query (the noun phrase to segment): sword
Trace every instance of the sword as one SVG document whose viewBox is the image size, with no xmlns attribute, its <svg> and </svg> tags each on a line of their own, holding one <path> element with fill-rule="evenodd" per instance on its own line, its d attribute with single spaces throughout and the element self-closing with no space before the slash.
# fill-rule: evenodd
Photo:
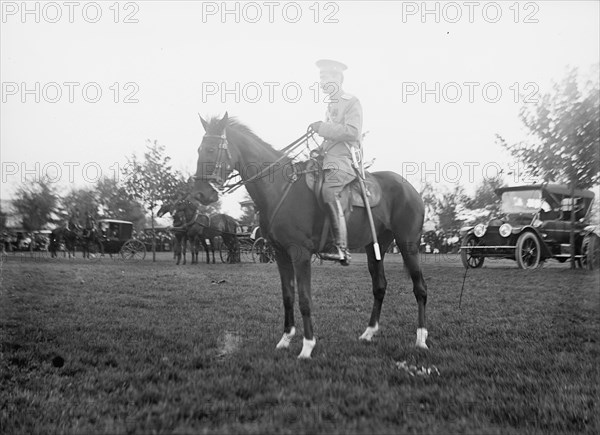
<svg viewBox="0 0 600 435">
<path fill-rule="evenodd" d="M 353 167 L 358 177 L 359 183 L 361 190 L 368 218 L 372 236 L 374 246 L 373 247 L 376 260 L 381 261 L 381 255 L 376 232 L 373 218 L 367 194 L 366 187 L 364 181 L 365 177 L 364 170 L 362 162 L 362 158 L 359 160 L 356 155 L 357 151 L 355 147 L 349 147 L 352 159 Z"/>
</svg>

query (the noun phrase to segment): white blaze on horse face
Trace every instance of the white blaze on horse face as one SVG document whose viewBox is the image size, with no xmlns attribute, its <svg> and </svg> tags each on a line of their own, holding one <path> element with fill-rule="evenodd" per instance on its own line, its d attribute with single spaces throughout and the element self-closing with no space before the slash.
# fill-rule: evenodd
<svg viewBox="0 0 600 435">
<path fill-rule="evenodd" d="M 427 340 L 428 333 L 426 328 L 418 328 L 417 331 L 417 337 L 415 346 L 418 348 L 423 349 L 428 349 L 428 347 L 426 343 L 426 338 Z"/>
<path fill-rule="evenodd" d="M 299 359 L 307 359 L 311 358 L 311 354 L 316 344 L 316 340 L 314 337 L 313 340 L 307 340 L 305 337 L 303 340 L 303 347 L 301 352 L 298 356 Z"/>
<path fill-rule="evenodd" d="M 284 333 L 283 336 L 278 344 L 277 343 L 276 349 L 287 349 L 289 346 L 292 339 L 296 332 L 295 327 L 291 327 L 290 333 Z"/>
<path fill-rule="evenodd" d="M 379 330 L 378 323 L 376 323 L 374 327 L 372 327 L 368 326 L 365 331 L 359 338 L 359 340 L 371 341 L 373 337 L 378 331 Z"/>
</svg>

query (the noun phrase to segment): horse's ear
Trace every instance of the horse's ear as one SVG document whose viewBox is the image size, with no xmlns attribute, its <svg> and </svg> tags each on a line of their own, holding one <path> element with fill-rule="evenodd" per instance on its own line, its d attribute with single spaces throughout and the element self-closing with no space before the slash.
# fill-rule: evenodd
<svg viewBox="0 0 600 435">
<path fill-rule="evenodd" d="M 225 112 L 225 114 L 223 118 L 219 121 L 219 129 L 220 131 L 224 131 L 227 125 L 228 121 L 228 112 Z"/>
<path fill-rule="evenodd" d="M 208 130 L 208 125 L 207 120 L 206 122 L 198 112 L 198 114 L 200 119 L 204 129 L 205 129 L 205 132 L 209 131 Z"/>
</svg>

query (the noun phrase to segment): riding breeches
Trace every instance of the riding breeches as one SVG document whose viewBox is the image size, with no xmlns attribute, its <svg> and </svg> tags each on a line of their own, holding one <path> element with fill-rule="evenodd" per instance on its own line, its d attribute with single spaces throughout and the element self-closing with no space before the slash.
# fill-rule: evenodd
<svg viewBox="0 0 600 435">
<path fill-rule="evenodd" d="M 346 172 L 338 169 L 329 169 L 325 168 L 324 173 L 324 179 L 321 192 L 322 198 L 325 203 L 329 203 L 335 201 L 336 197 L 338 200 L 344 187 L 354 179 L 355 175 Z"/>
</svg>

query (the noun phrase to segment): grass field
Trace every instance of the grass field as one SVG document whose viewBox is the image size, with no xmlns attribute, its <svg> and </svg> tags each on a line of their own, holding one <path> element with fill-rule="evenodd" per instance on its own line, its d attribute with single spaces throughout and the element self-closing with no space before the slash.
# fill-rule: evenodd
<svg viewBox="0 0 600 435">
<path fill-rule="evenodd" d="M 371 344 L 358 341 L 370 314 L 372 295 L 364 256 L 357 255 L 348 269 L 330 263 L 313 267 L 313 314 L 317 344 L 311 361 L 296 360 L 303 342 L 298 334 L 289 351 L 274 350 L 282 332 L 283 314 L 277 267 L 272 264 L 174 266 L 169 254 L 161 254 L 156 264 L 147 259 L 136 264 L 106 259 L 92 261 L 8 256 L 1 265 L 1 298 L 0 433 L 300 433 L 599 433 L 598 377 L 600 308 L 599 275 L 553 263 L 535 271 L 519 271 L 513 261 L 491 261 L 481 269 L 468 271 L 460 310 L 459 299 L 464 271 L 457 256 L 423 256 L 423 266 L 429 290 L 428 310 L 429 352 L 414 350 L 417 307 L 410 283 L 396 254 L 386 258 L 389 285 L 382 316 L 381 331 Z M 397 366 L 400 362 L 439 370 L 439 375 L 414 376 Z"/>
</svg>

